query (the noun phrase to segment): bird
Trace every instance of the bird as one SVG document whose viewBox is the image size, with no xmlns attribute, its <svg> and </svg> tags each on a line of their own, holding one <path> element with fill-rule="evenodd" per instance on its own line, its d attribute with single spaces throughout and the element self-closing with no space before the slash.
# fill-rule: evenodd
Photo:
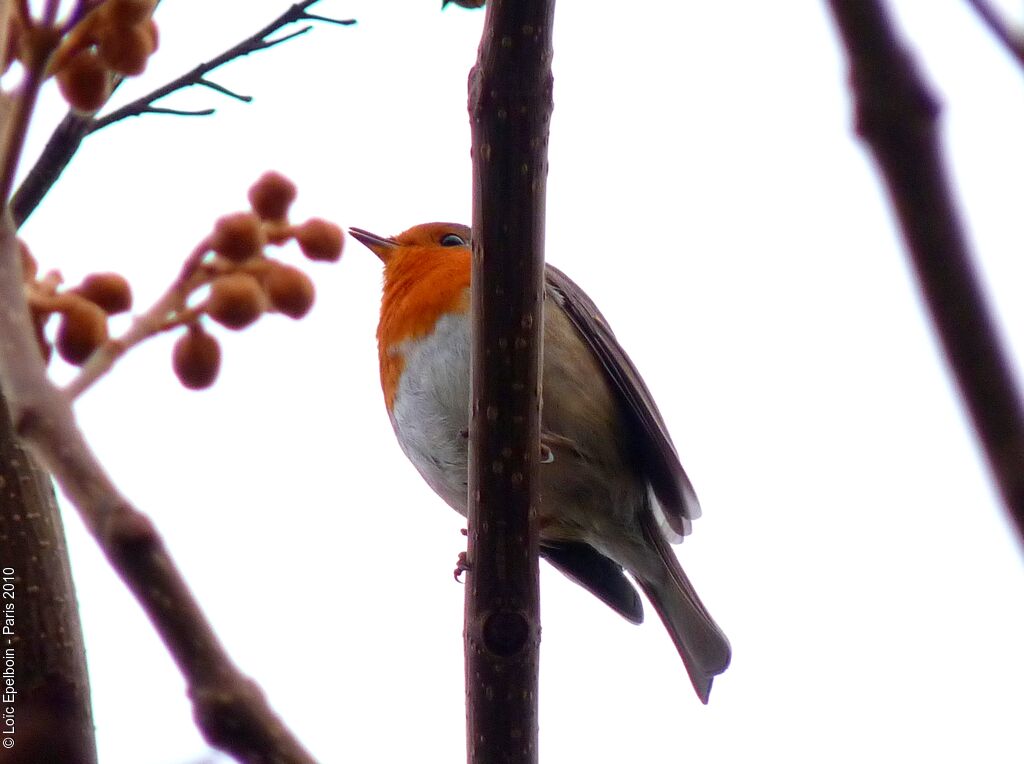
<svg viewBox="0 0 1024 764">
<path fill-rule="evenodd" d="M 681 541 L 701 509 L 654 399 L 597 307 L 577 285 L 553 265 L 545 265 L 539 504 L 540 554 L 544 559 L 632 623 L 642 623 L 645 612 L 634 581 L 653 605 L 679 653 L 699 700 L 707 704 L 714 677 L 725 671 L 731 660 L 730 643 L 703 604 L 669 544 Z M 467 516 L 470 347 L 471 228 L 460 224 L 436 222 L 418 225 L 389 238 L 353 226 L 348 233 L 383 261 L 383 290 L 377 336 L 383 398 L 400 447 L 428 484 L 450 507 Z"/>
</svg>

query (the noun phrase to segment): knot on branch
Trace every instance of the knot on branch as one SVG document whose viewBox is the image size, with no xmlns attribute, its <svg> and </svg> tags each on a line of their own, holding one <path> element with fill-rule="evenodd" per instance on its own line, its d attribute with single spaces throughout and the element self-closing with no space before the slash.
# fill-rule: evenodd
<svg viewBox="0 0 1024 764">
<path fill-rule="evenodd" d="M 484 618 L 481 631 L 482 641 L 481 647 L 495 656 L 505 658 L 511 658 L 522 652 L 530 643 L 531 628 L 530 623 L 525 614 L 519 611 L 500 610 L 489 614 Z"/>
<path fill-rule="evenodd" d="M 906 130 L 932 130 L 941 110 L 941 104 L 918 73 L 916 63 L 896 39 L 891 39 L 890 46 L 871 51 L 872 55 L 851 56 L 851 84 L 855 95 L 856 113 L 856 132 L 867 140 L 887 140 L 891 133 Z"/>
<path fill-rule="evenodd" d="M 195 688 L 191 693 L 196 723 L 211 744 L 235 750 L 239 741 L 255 748 L 259 747 L 259 739 L 269 731 L 260 726 L 267 721 L 252 712 L 266 702 L 260 687 L 250 680 L 246 679 L 239 683 L 214 683 Z"/>
<path fill-rule="evenodd" d="M 152 521 L 145 515 L 125 504 L 118 503 L 100 516 L 100 526 L 99 531 L 117 553 L 124 557 L 138 558 L 160 547 L 162 542 Z"/>
</svg>

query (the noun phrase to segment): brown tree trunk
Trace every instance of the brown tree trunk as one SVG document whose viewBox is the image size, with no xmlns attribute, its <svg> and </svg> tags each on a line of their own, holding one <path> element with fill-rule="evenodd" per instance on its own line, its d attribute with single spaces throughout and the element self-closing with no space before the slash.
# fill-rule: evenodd
<svg viewBox="0 0 1024 764">
<path fill-rule="evenodd" d="M 68 764 L 90 764 L 97 761 L 83 638 L 61 519 L 50 478 L 17 441 L 5 403 L 0 397 L 0 597 L 0 652 L 3 656 L 0 689 L 0 760 L 3 764 L 49 762 Z"/>
</svg>

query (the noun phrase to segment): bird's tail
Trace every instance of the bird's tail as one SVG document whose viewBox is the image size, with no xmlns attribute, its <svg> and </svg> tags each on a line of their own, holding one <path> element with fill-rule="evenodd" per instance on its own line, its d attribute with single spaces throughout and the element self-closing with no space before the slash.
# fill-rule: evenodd
<svg viewBox="0 0 1024 764">
<path fill-rule="evenodd" d="M 637 582 L 654 606 L 676 646 L 696 692 L 703 703 L 707 704 L 714 677 L 727 669 L 731 658 L 731 648 L 728 640 L 707 611 L 682 568 L 651 513 L 644 513 L 643 528 L 646 537 L 664 564 L 663 573 L 656 581 L 637 577 Z"/>
</svg>

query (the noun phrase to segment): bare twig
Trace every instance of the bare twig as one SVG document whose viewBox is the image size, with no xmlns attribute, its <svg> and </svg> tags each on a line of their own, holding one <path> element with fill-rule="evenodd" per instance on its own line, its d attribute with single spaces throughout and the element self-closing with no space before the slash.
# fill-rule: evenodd
<svg viewBox="0 0 1024 764">
<path fill-rule="evenodd" d="M 933 320 L 1003 499 L 1024 542 L 1024 413 L 1020 393 L 980 283 L 947 178 L 936 126 L 940 107 L 921 78 L 909 52 L 900 41 L 880 0 L 832 0 L 828 1 L 847 51 L 852 75 L 858 133 L 868 142 L 882 173 Z"/>
<path fill-rule="evenodd" d="M 60 5 L 60 0 L 46 0 L 42 19 L 43 25 L 49 27 L 54 25 Z"/>
<path fill-rule="evenodd" d="M 1008 24 L 992 6 L 987 0 L 966 0 L 993 34 L 1022 67 L 1024 67 L 1024 37 L 1019 31 L 1012 28 Z"/>
<path fill-rule="evenodd" d="M 555 0 L 490 0 L 476 65 L 468 80 L 473 162 L 472 392 L 467 553 L 470 579 L 466 591 L 465 634 L 468 762 L 537 762 L 538 678 L 540 639 L 537 518 L 542 320 L 544 220 L 548 134 L 552 107 L 551 36 Z"/>
<path fill-rule="evenodd" d="M 286 25 L 304 19 L 323 21 L 340 25 L 350 25 L 356 23 L 354 19 L 338 20 L 306 13 L 306 9 L 320 0 L 308 0 L 292 6 L 283 14 L 259 31 L 208 62 L 202 64 L 144 96 L 108 114 L 94 120 L 89 132 L 94 132 L 123 119 L 147 113 L 171 113 L 187 115 L 202 115 L 215 113 L 213 109 L 200 112 L 163 111 L 152 108 L 152 103 L 172 93 L 194 85 L 202 85 L 243 101 L 251 101 L 251 97 L 240 95 L 206 79 L 205 75 L 231 61 L 258 51 L 270 48 L 308 32 L 313 27 L 307 26 L 294 32 L 275 39 L 266 39 L 272 34 Z"/>
<path fill-rule="evenodd" d="M 12 201 L 14 220 L 19 227 L 26 220 L 59 177 L 87 135 L 128 117 L 147 113 L 186 116 L 207 116 L 215 113 L 215 108 L 192 111 L 152 106 L 154 102 L 179 90 L 195 85 L 201 85 L 242 101 L 250 101 L 251 97 L 238 94 L 206 78 L 211 71 L 237 58 L 272 47 L 308 31 L 311 27 L 307 26 L 293 33 L 269 40 L 269 36 L 288 24 L 302 20 L 321 21 L 342 25 L 355 24 L 354 19 L 339 20 L 308 13 L 305 10 L 320 0 L 307 0 L 292 6 L 268 25 L 222 54 L 140 98 L 102 117 L 69 112 L 51 136 L 43 151 L 17 191 Z"/>
<path fill-rule="evenodd" d="M 65 27 L 70 29 L 75 26 L 92 10 L 98 5 L 106 0 L 77 0 L 65 23 Z M 158 5 L 161 0 L 156 0 Z"/>
<path fill-rule="evenodd" d="M 32 46 L 29 55 L 40 60 L 26 63 L 26 70 L 24 78 L 17 91 L 12 96 L 6 93 L 0 94 L 2 98 L 9 99 L 9 112 L 0 127 L 2 131 L 2 145 L 0 145 L 0 200 L 6 200 L 10 194 L 27 130 L 43 79 L 45 61 L 53 50 L 42 46 Z"/>
</svg>

